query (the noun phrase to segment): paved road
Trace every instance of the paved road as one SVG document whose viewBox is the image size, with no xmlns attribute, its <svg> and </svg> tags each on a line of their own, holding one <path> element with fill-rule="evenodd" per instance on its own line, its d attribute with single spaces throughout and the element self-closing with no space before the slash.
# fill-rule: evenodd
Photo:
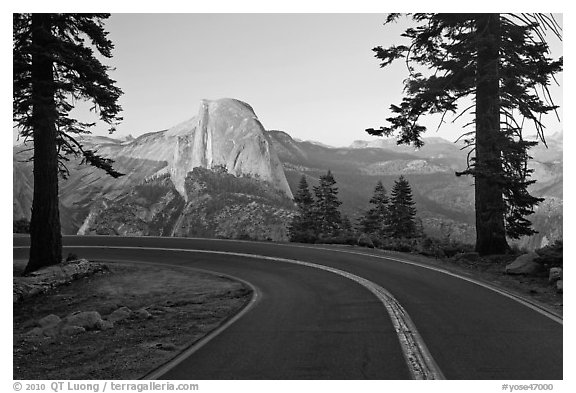
<svg viewBox="0 0 576 393">
<path fill-rule="evenodd" d="M 389 319 L 381 304 L 364 288 L 342 277 L 323 271 L 284 263 L 217 255 L 167 251 L 73 248 L 79 246 L 153 247 L 223 251 L 263 255 L 307 261 L 344 270 L 365 278 L 389 290 L 408 312 L 432 355 L 447 379 L 476 379 L 529 380 L 562 379 L 562 325 L 543 315 L 513 300 L 475 284 L 441 273 L 391 260 L 330 250 L 282 244 L 196 239 L 96 237 L 64 237 L 66 252 L 72 251 L 84 257 L 150 261 L 183 264 L 234 275 L 252 283 L 260 289 L 263 295 L 258 305 L 223 333 L 164 377 L 172 379 L 306 379 L 406 379 L 409 374 Z M 27 237 L 14 237 L 14 246 L 27 244 Z M 15 249 L 15 256 L 23 256 L 26 250 Z"/>
</svg>

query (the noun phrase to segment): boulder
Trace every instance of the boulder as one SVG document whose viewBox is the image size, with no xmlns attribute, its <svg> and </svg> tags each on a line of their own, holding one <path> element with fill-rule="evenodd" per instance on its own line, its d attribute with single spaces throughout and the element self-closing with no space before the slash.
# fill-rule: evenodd
<svg viewBox="0 0 576 393">
<path fill-rule="evenodd" d="M 540 272 L 543 268 L 541 264 L 535 262 L 535 259 L 539 257 L 534 251 L 530 253 L 521 255 L 512 262 L 506 266 L 505 271 L 506 274 L 511 274 L 515 275 L 526 274 L 526 275 L 533 274 Z"/>
<path fill-rule="evenodd" d="M 113 327 L 113 323 L 102 319 L 99 313 L 95 311 L 86 311 L 84 312 L 75 312 L 62 319 L 57 316 L 52 314 L 41 319 L 38 323 L 40 326 L 33 329 L 24 334 L 24 337 L 28 339 L 38 339 L 46 337 L 73 336 L 84 332 L 88 330 L 106 330 Z"/>
<path fill-rule="evenodd" d="M 552 267 L 554 268 L 550 268 L 549 275 L 549 283 L 553 283 L 552 284 L 558 281 L 558 280 L 562 280 L 563 276 L 563 272 L 562 268 L 558 267 Z"/>
<path fill-rule="evenodd" d="M 63 326 L 62 324 L 58 325 L 55 325 L 44 328 L 43 329 L 43 333 L 45 336 L 53 338 L 59 336 L 61 332 L 61 330 Z"/>
<path fill-rule="evenodd" d="M 32 338 L 32 339 L 36 338 L 40 338 L 44 337 L 43 329 L 39 327 L 36 327 L 32 329 L 24 334 L 24 337 L 28 338 Z"/>
<path fill-rule="evenodd" d="M 71 314 L 66 317 L 64 321 L 65 325 L 72 326 L 78 326 L 83 328 L 87 330 L 102 330 L 104 322 L 101 316 L 98 312 L 94 311 L 85 311 L 83 312 L 76 312 Z"/>
<path fill-rule="evenodd" d="M 152 318 L 152 314 L 145 309 L 144 308 L 140 308 L 142 309 L 136 310 L 133 315 L 139 319 L 148 319 Z"/>
<path fill-rule="evenodd" d="M 68 336 L 72 336 L 80 334 L 86 331 L 86 329 L 82 327 L 70 325 L 71 326 L 65 326 L 60 330 L 61 335 Z"/>
<path fill-rule="evenodd" d="M 133 311 L 129 308 L 124 306 L 118 309 L 113 312 L 107 317 L 107 321 L 114 323 L 128 318 L 132 315 Z"/>
<path fill-rule="evenodd" d="M 157 349 L 165 351 L 172 351 L 176 350 L 176 346 L 174 344 L 170 343 L 157 343 L 155 346 Z"/>
<path fill-rule="evenodd" d="M 366 234 L 361 234 L 357 242 L 358 246 L 363 247 L 365 247 L 374 248 L 374 244 L 370 237 Z"/>
<path fill-rule="evenodd" d="M 38 321 L 38 325 L 43 328 L 46 328 L 54 326 L 60 323 L 61 322 L 61 318 L 53 314 L 51 314 L 43 318 Z"/>
<path fill-rule="evenodd" d="M 104 319 L 100 325 L 100 330 L 108 330 L 113 328 L 114 326 L 113 322 L 112 322 L 105 320 Z"/>
<path fill-rule="evenodd" d="M 563 293 L 563 280 L 561 279 L 557 281 L 556 282 L 556 291 L 559 293 Z"/>
</svg>

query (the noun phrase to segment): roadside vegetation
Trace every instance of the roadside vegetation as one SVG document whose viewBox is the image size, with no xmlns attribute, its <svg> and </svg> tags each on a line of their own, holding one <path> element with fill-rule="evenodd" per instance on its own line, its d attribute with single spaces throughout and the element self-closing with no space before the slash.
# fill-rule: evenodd
<svg viewBox="0 0 576 393">
<path fill-rule="evenodd" d="M 367 210 L 361 215 L 354 225 L 339 210 L 338 189 L 333 176 L 329 170 L 326 175 L 322 176 L 318 186 L 313 187 L 314 196 L 310 191 L 306 177 L 302 176 L 295 197 L 297 212 L 289 226 L 290 240 L 294 242 L 356 246 L 372 250 L 376 253 L 386 252 L 390 253 L 400 252 L 402 258 L 433 265 L 452 271 L 501 286 L 545 304 L 557 312 L 562 313 L 562 286 L 557 283 L 563 267 L 563 245 L 561 239 L 532 253 L 513 247 L 503 254 L 484 256 L 475 251 L 474 245 L 463 243 L 446 238 L 438 239 L 425 234 L 414 203 L 409 182 L 402 175 L 396 181 L 389 195 L 380 180 L 376 185 Z M 514 272 L 508 269 L 509 264 L 521 257 L 529 260 L 529 270 Z M 561 269 L 552 273 L 551 268 Z"/>
<path fill-rule="evenodd" d="M 30 221 L 24 218 L 20 218 L 22 219 L 13 220 L 13 233 L 25 234 L 29 234 L 30 232 Z"/>
<path fill-rule="evenodd" d="M 401 176 L 396 180 L 389 198 L 386 190 L 380 180 L 376 185 L 373 196 L 370 200 L 370 207 L 353 225 L 349 217 L 341 214 L 339 208 L 341 204 L 338 198 L 338 192 L 337 183 L 330 170 L 324 175 L 320 177 L 319 185 L 313 187 L 314 195 L 311 194 L 305 175 L 301 179 L 294 200 L 297 206 L 297 213 L 293 218 L 289 226 L 290 240 L 294 242 L 356 245 L 373 248 L 380 248 L 401 251 L 412 251 L 415 247 L 425 245 L 432 249 L 434 241 L 424 235 L 422 224 L 416 216 L 417 212 L 410 185 L 407 179 Z"/>
</svg>

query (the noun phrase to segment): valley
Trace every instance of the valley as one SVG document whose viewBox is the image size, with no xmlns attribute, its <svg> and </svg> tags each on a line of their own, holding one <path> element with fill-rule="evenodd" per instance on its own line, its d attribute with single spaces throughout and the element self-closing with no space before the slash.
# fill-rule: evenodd
<svg viewBox="0 0 576 393">
<path fill-rule="evenodd" d="M 71 176 L 60 181 L 61 222 L 64 234 L 88 234 L 199 237 L 287 241 L 287 226 L 296 209 L 291 199 L 301 177 L 305 176 L 311 187 L 317 184 L 320 176 L 331 170 L 337 182 L 342 213 L 350 218 L 353 224 L 366 210 L 375 185 L 381 180 L 388 192 L 401 174 L 411 183 L 419 219 L 426 234 L 432 237 L 474 244 L 474 189 L 471 177 L 457 177 L 453 174 L 466 168 L 466 153 L 458 145 L 438 137 L 424 138 L 425 145 L 418 150 L 408 146 L 399 146 L 391 139 L 356 141 L 348 148 L 335 148 L 312 142 L 295 140 L 287 132 L 265 129 L 248 104 L 231 99 L 213 101 L 203 100 L 196 116 L 167 130 L 121 139 L 87 135 L 82 141 L 86 147 L 115 160 L 115 168 L 126 175 L 116 179 L 106 176 L 103 172 L 72 159 L 68 164 Z M 530 218 L 539 234 L 512 242 L 520 248 L 535 249 L 562 237 L 562 133 L 548 136 L 547 148 L 540 144 L 532 150 L 534 158 L 530 163 L 537 181 L 532 187 L 532 193 L 545 199 Z M 32 163 L 27 161 L 31 154 L 28 146 L 18 145 L 13 148 L 13 217 L 29 219 L 32 197 Z"/>
</svg>

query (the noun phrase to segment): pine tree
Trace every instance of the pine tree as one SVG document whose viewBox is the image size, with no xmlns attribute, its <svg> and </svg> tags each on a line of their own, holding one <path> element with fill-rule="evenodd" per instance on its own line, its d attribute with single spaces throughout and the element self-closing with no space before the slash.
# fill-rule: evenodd
<svg viewBox="0 0 576 393">
<path fill-rule="evenodd" d="M 298 212 L 293 218 L 289 226 L 289 231 L 290 241 L 295 242 L 313 242 L 316 238 L 316 231 L 314 217 L 314 200 L 311 193 L 305 176 L 303 175 L 300 180 L 297 192 L 294 197 L 294 201 L 297 206 Z"/>
<path fill-rule="evenodd" d="M 381 181 L 378 181 L 372 197 L 369 202 L 373 206 L 365 213 L 361 220 L 360 224 L 362 232 L 369 234 L 373 234 L 381 237 L 385 237 L 385 230 L 388 213 L 388 208 L 389 200 L 384 187 Z"/>
<path fill-rule="evenodd" d="M 396 238 L 414 238 L 417 234 L 417 228 L 415 218 L 416 213 L 415 204 L 413 200 L 412 191 L 409 183 L 402 175 L 395 183 L 391 192 L 390 205 L 388 211 L 387 227 L 389 235 Z"/>
<path fill-rule="evenodd" d="M 30 228 L 31 248 L 26 274 L 45 266 L 61 263 L 62 249 L 58 199 L 58 175 L 65 177 L 68 173 L 66 163 L 70 154 L 82 158 L 83 162 L 102 169 L 112 176 L 117 177 L 123 175 L 112 168 L 112 160 L 101 157 L 94 151 L 84 148 L 75 136 L 88 133 L 93 123 L 83 123 L 69 116 L 76 100 L 91 100 L 100 119 L 111 126 L 110 132 L 121 119 L 118 115 L 122 108 L 116 103 L 122 92 L 107 75 L 109 68 L 105 66 L 95 57 L 93 49 L 85 44 L 87 39 L 102 57 L 110 58 L 113 45 L 103 28 L 103 21 L 109 14 L 13 14 L 13 120 L 24 142 L 32 141 L 34 145 L 34 188 Z"/>
<path fill-rule="evenodd" d="M 314 187 L 314 191 L 316 198 L 314 208 L 319 236 L 328 237 L 333 237 L 338 235 L 340 231 L 342 222 L 339 207 L 341 203 L 338 198 L 338 188 L 335 186 L 336 182 L 330 170 L 328 170 L 327 174 L 320 177 L 319 181 L 319 185 Z"/>
<path fill-rule="evenodd" d="M 342 230 L 345 236 L 350 237 L 354 235 L 354 230 L 350 219 L 347 215 L 343 215 L 342 220 Z"/>
<path fill-rule="evenodd" d="M 430 14 L 416 13 L 411 16 L 418 26 L 407 29 L 402 35 L 410 40 L 410 44 L 394 46 L 387 49 L 377 47 L 373 49 L 383 68 L 399 58 L 404 58 L 410 74 L 405 83 L 405 95 L 401 104 L 390 106 L 394 116 L 387 119 L 391 126 L 367 130 L 370 134 L 389 136 L 400 130 L 398 143 L 413 144 L 417 147 L 422 147 L 421 134 L 427 129 L 418 123 L 421 116 L 430 113 L 442 113 L 441 126 L 447 113 L 454 113 L 456 119 L 473 109 L 475 119 L 466 125 L 476 127 L 462 136 L 470 149 L 467 168 L 456 175 L 471 175 L 475 178 L 476 249 L 481 255 L 501 253 L 508 249 L 506 235 L 514 238 L 535 233 L 526 217 L 533 213 L 535 207 L 541 200 L 530 195 L 526 188 L 535 181 L 530 179 L 531 172 L 526 164 L 530 157 L 527 150 L 536 143 L 523 140 L 522 132 L 525 119 L 533 124 L 540 139 L 544 144 L 544 126 L 541 121 L 541 116 L 557 109 L 551 99 L 548 88 L 554 75 L 562 70 L 562 58 L 555 60 L 548 57 L 548 46 L 544 38 L 545 30 L 551 31 L 561 39 L 561 30 L 554 17 L 543 14 Z M 459 112 L 458 104 L 464 97 L 471 97 L 475 103 Z M 396 20 L 400 14 L 389 14 L 386 24 Z M 418 67 L 431 70 L 429 75 L 423 75 Z"/>
<path fill-rule="evenodd" d="M 341 233 L 340 234 L 344 243 L 349 244 L 356 244 L 356 240 L 357 234 L 348 215 L 342 215 Z"/>
</svg>

